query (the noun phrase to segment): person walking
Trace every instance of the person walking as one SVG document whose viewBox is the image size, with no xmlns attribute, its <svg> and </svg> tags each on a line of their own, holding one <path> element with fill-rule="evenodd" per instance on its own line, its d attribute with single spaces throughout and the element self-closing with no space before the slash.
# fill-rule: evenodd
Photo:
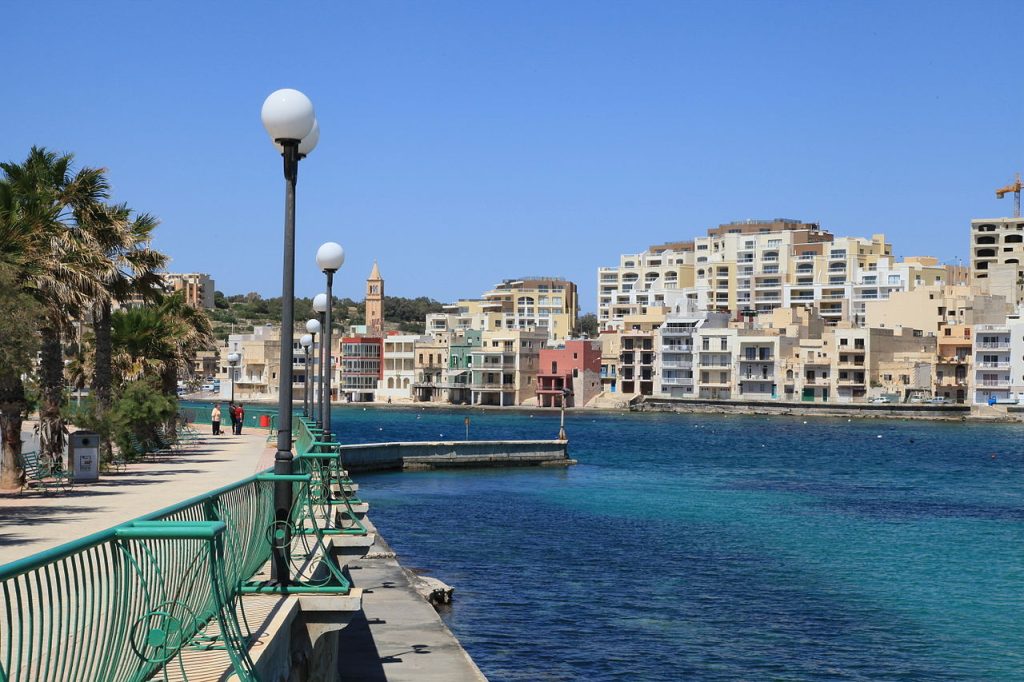
<svg viewBox="0 0 1024 682">
<path fill-rule="evenodd" d="M 244 422 L 244 408 L 242 404 L 238 403 L 236 410 L 236 426 L 235 424 L 236 432 L 235 430 L 236 435 L 241 435 L 242 431 L 242 427 Z"/>
<path fill-rule="evenodd" d="M 231 432 L 233 435 L 236 431 L 236 407 L 234 402 L 230 400 L 228 407 L 229 416 L 231 421 Z"/>
<path fill-rule="evenodd" d="M 220 435 L 221 412 L 219 403 L 215 404 L 211 412 L 212 435 Z"/>
</svg>

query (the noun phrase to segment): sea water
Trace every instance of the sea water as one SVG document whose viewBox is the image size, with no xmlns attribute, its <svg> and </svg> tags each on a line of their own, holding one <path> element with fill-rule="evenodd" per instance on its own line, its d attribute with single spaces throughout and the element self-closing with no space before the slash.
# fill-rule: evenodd
<svg viewBox="0 0 1024 682">
<path fill-rule="evenodd" d="M 423 570 L 455 587 L 455 601 L 442 617 L 491 680 L 984 680 L 1024 680 L 1024 427 L 1015 425 L 769 417 L 578 413 L 566 417 L 573 467 L 366 474 L 357 477 L 373 519 L 407 567 Z M 335 410 L 335 429 L 344 442 L 463 439 L 468 415 L 472 439 L 551 438 L 558 433 L 558 413 L 349 407 Z"/>
</svg>

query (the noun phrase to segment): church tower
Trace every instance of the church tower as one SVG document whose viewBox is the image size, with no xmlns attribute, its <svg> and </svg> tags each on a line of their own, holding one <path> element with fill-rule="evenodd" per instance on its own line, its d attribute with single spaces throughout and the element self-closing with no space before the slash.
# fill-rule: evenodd
<svg viewBox="0 0 1024 682">
<path fill-rule="evenodd" d="M 384 293 L 384 282 L 377 265 L 376 260 L 367 281 L 365 301 L 365 318 L 368 336 L 382 337 L 384 333 L 383 301 Z"/>
</svg>

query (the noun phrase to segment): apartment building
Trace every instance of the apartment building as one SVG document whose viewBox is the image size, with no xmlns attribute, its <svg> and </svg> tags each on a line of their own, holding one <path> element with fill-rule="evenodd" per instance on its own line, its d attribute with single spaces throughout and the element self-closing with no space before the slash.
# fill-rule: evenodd
<svg viewBox="0 0 1024 682">
<path fill-rule="evenodd" d="M 231 395 L 231 382 L 232 376 L 227 358 L 232 353 L 239 353 L 240 359 L 234 370 L 234 395 L 237 400 L 254 400 L 269 399 L 278 395 L 279 385 L 278 375 L 280 364 L 280 327 L 272 325 L 254 326 L 251 333 L 230 334 L 224 345 L 219 348 L 219 370 L 216 377 L 220 380 L 220 399 L 229 399 Z M 304 372 L 293 373 L 293 390 L 296 385 L 301 393 L 304 387 Z"/>
<path fill-rule="evenodd" d="M 919 329 L 927 333 L 939 334 L 942 328 L 952 325 L 992 324 L 1003 322 L 1013 309 L 1009 302 L 1002 296 L 991 296 L 980 286 L 952 285 L 928 285 L 893 294 L 888 300 L 872 302 L 867 305 L 865 315 L 865 326 L 894 328 L 900 326 Z"/>
<path fill-rule="evenodd" d="M 658 328 L 665 322 L 665 313 L 659 309 L 643 315 L 628 316 L 623 321 L 623 330 L 619 333 L 618 382 L 619 393 L 629 395 L 654 395 L 656 349 L 655 344 Z"/>
<path fill-rule="evenodd" d="M 623 317 L 647 314 L 649 307 L 671 307 L 690 296 L 697 297 L 694 279 L 694 243 L 690 241 L 650 246 L 644 253 L 621 255 L 618 267 L 603 267 L 598 269 L 598 321 L 600 329 L 621 329 Z"/>
<path fill-rule="evenodd" d="M 414 400 L 420 402 L 443 402 L 447 400 L 446 371 L 448 367 L 451 336 L 451 332 L 435 335 L 422 337 L 415 345 L 415 359 L 414 363 L 415 379 L 413 384 Z"/>
<path fill-rule="evenodd" d="M 697 330 L 695 337 L 696 359 L 697 368 L 695 375 L 697 381 L 695 397 L 709 399 L 728 399 L 734 397 L 734 356 L 738 331 L 736 327 L 722 328 L 703 327 Z"/>
<path fill-rule="evenodd" d="M 340 381 L 332 381 L 332 400 L 337 400 L 339 395 L 344 395 L 347 402 L 372 402 L 380 380 L 383 376 L 383 339 L 379 337 L 361 336 L 348 336 L 341 339 Z"/>
<path fill-rule="evenodd" d="M 654 380 L 654 395 L 678 398 L 693 397 L 696 393 L 694 339 L 696 331 L 702 327 L 721 328 L 728 326 L 728 315 L 720 313 L 697 312 L 680 304 L 666 316 L 664 323 L 658 327 L 655 346 L 656 350 Z"/>
<path fill-rule="evenodd" d="M 426 341 L 429 337 L 406 334 L 390 333 L 383 336 L 381 376 L 375 392 L 375 400 L 379 402 L 411 401 L 413 397 L 413 387 L 416 380 L 416 355 L 417 345 Z"/>
<path fill-rule="evenodd" d="M 730 312 L 751 311 L 758 314 L 796 305 L 814 307 L 830 325 L 846 319 L 863 325 L 866 304 L 918 286 L 949 283 L 955 273 L 931 257 L 913 257 L 897 262 L 884 235 L 876 234 L 869 239 L 854 237 L 835 237 L 815 224 L 788 219 L 729 222 L 690 242 L 653 246 L 643 253 L 621 256 L 619 266 L 598 269 L 598 316 L 601 329 L 621 329 L 624 316 L 644 313 L 656 306 L 671 308 L 678 303 L 695 304 L 697 309 Z"/>
<path fill-rule="evenodd" d="M 449 344 L 448 366 L 443 374 L 443 378 L 446 388 L 448 401 L 453 404 L 470 404 L 472 400 L 471 382 L 472 378 L 472 351 L 482 348 L 483 340 L 483 332 L 475 329 L 463 329 L 452 334 Z"/>
<path fill-rule="evenodd" d="M 901 400 L 929 389 L 937 345 L 935 336 L 916 329 L 904 328 L 854 328 L 845 323 L 826 332 L 827 348 L 832 360 L 831 374 L 832 382 L 831 391 L 837 402 L 859 402 L 866 401 L 872 388 L 878 393 L 898 394 Z"/>
<path fill-rule="evenodd" d="M 754 400 L 778 399 L 783 391 L 783 365 L 781 361 L 784 344 L 792 340 L 780 336 L 777 330 L 763 330 L 743 329 L 738 332 L 735 340 L 736 356 L 736 366 L 733 394 L 737 399 Z"/>
<path fill-rule="evenodd" d="M 539 352 L 548 340 L 548 330 L 505 329 L 482 333 L 481 347 L 469 351 L 471 404 L 501 406 L 525 404 L 536 400 L 536 379 L 539 368 Z"/>
<path fill-rule="evenodd" d="M 1017 266 L 1024 262 L 1024 218 L 992 218 L 971 220 L 971 257 L 970 261 L 972 282 L 988 279 L 992 271 L 1004 265 Z"/>
<path fill-rule="evenodd" d="M 186 303 L 198 308 L 211 309 L 215 307 L 214 299 L 215 287 L 213 279 L 206 273 L 161 273 L 165 289 L 170 293 L 183 292 Z"/>
<path fill-rule="evenodd" d="M 619 357 L 621 350 L 621 334 L 615 330 L 608 329 L 599 331 L 599 339 L 601 346 L 601 362 L 600 375 L 603 393 L 618 394 L 618 375 Z"/>
<path fill-rule="evenodd" d="M 1024 322 L 1018 314 L 1013 314 L 1002 323 L 976 325 L 973 330 L 973 383 L 971 388 L 972 402 L 976 404 L 988 404 L 1000 401 L 1006 402 L 1015 401 L 1024 393 Z"/>
<path fill-rule="evenodd" d="M 555 348 L 541 348 L 539 355 L 539 368 L 537 376 L 537 404 L 541 407 L 561 407 L 564 398 L 565 405 L 569 407 L 586 405 L 601 392 L 601 343 L 597 340 L 570 340 Z M 567 389 L 569 394 L 565 395 Z"/>
<path fill-rule="evenodd" d="M 957 403 L 963 403 L 969 401 L 973 364 L 973 339 L 972 326 L 964 324 L 947 324 L 942 326 L 936 338 L 937 347 L 932 384 L 932 394 Z"/>
</svg>

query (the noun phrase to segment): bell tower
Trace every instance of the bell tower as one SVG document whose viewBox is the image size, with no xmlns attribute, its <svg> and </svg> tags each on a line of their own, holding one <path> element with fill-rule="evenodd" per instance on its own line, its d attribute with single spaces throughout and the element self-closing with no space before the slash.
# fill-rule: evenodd
<svg viewBox="0 0 1024 682">
<path fill-rule="evenodd" d="M 384 332 L 383 301 L 384 293 L 384 282 L 378 267 L 376 260 L 367 281 L 365 301 L 365 318 L 368 336 L 382 337 Z"/>
</svg>

